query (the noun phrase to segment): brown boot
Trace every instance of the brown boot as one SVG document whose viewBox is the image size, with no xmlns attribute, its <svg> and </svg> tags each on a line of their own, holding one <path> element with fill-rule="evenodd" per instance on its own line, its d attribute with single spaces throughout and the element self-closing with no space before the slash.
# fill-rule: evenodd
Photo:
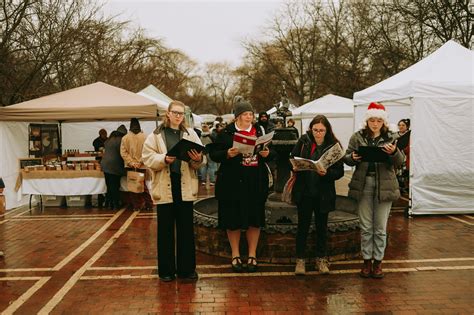
<svg viewBox="0 0 474 315">
<path fill-rule="evenodd" d="M 364 278 L 368 278 L 371 276 L 372 270 L 372 260 L 368 259 L 370 260 L 364 260 L 364 264 L 360 272 L 360 276 Z"/>
<path fill-rule="evenodd" d="M 382 270 L 382 261 L 376 260 L 374 260 L 373 269 L 371 276 L 374 278 L 378 278 L 379 279 L 384 277 L 384 274 Z"/>
</svg>

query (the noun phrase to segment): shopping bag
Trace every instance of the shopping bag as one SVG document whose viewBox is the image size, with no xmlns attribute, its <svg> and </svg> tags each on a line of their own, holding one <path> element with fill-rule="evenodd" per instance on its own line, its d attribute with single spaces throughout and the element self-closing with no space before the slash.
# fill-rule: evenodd
<svg viewBox="0 0 474 315">
<path fill-rule="evenodd" d="M 127 171 L 127 187 L 130 192 L 139 193 L 140 193 L 144 192 L 145 182 L 145 173 L 136 171 Z"/>
<path fill-rule="evenodd" d="M 290 177 L 285 184 L 283 190 L 281 197 L 282 195 L 282 201 L 287 203 L 290 204 L 294 204 L 292 193 L 293 188 L 296 181 L 296 174 L 292 172 Z"/>
</svg>

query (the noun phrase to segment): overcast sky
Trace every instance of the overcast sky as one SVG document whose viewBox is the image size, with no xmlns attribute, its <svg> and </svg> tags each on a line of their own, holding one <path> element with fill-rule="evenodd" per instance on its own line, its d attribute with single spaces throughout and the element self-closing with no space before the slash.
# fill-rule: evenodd
<svg viewBox="0 0 474 315">
<path fill-rule="evenodd" d="M 234 66 L 240 64 L 244 51 L 240 41 L 249 38 L 260 38 L 264 27 L 278 11 L 284 3 L 284 0 L 256 0 L 252 1 L 238 0 L 222 0 L 218 1 L 202 0 L 187 1 L 181 0 L 141 0 L 136 1 L 128 0 L 106 0 L 104 11 L 106 15 L 121 13 L 123 19 L 130 20 L 144 28 L 149 36 L 164 39 L 167 46 L 175 49 L 179 49 L 192 58 L 200 63 L 229 61 Z"/>
</svg>

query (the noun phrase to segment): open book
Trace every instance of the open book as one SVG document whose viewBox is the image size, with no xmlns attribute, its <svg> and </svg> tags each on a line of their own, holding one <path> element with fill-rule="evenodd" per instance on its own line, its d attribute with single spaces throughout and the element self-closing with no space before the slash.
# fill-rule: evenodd
<svg viewBox="0 0 474 315">
<path fill-rule="evenodd" d="M 338 142 L 331 147 L 323 153 L 319 160 L 315 161 L 299 157 L 295 157 L 290 160 L 290 164 L 291 162 L 294 171 L 309 171 L 326 170 L 335 163 L 341 159 L 344 155 L 344 151 L 342 147 Z"/>
<path fill-rule="evenodd" d="M 188 154 L 188 151 L 195 149 L 198 152 L 203 152 L 205 149 L 205 147 L 197 143 L 190 141 L 186 139 L 182 139 L 172 147 L 167 153 L 168 156 L 173 156 L 180 160 L 184 161 L 188 161 L 191 159 Z"/>
<path fill-rule="evenodd" d="M 264 149 L 271 141 L 275 132 L 273 131 L 269 133 L 257 138 L 257 137 L 248 136 L 235 132 L 233 139 L 233 147 L 238 148 L 240 153 L 244 155 L 250 155 L 258 152 L 259 151 Z"/>
</svg>

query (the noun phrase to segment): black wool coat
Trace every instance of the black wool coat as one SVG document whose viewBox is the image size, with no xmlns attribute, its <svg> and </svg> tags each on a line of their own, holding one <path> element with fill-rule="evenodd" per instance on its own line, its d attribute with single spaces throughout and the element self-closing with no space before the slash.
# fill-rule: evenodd
<svg viewBox="0 0 474 315">
<path fill-rule="evenodd" d="M 242 155 L 240 154 L 232 158 L 227 158 L 227 152 L 233 145 L 233 137 L 236 130 L 234 122 L 229 125 L 217 135 L 216 140 L 211 146 L 209 151 L 209 155 L 212 160 L 220 164 L 217 174 L 215 190 L 216 199 L 221 200 L 240 200 L 240 198 L 249 198 L 249 200 L 267 200 L 269 189 L 268 185 L 269 181 L 268 168 L 265 163 L 272 160 L 276 157 L 276 152 L 269 146 L 270 154 L 265 158 L 259 155 L 258 158 L 257 176 L 254 180 L 258 182 L 258 187 L 257 191 L 249 191 L 239 185 L 243 182 L 242 177 L 243 175 L 241 161 L 242 163 Z M 263 135 L 263 130 L 257 125 L 253 125 L 256 129 L 258 138 Z M 240 196 L 237 192 L 240 191 L 246 191 L 245 196 Z"/>
<path fill-rule="evenodd" d="M 344 176 L 344 171 L 342 159 L 327 169 L 326 175 L 319 178 L 317 190 L 319 191 L 320 203 L 320 211 L 326 213 L 335 210 L 336 194 L 335 185 L 335 181 Z M 292 191 L 293 200 L 298 204 L 301 203 L 308 191 L 308 190 L 305 191 L 308 176 L 319 176 L 317 173 L 311 174 L 310 171 L 295 172 L 297 178 Z M 310 159 L 313 140 L 315 138 L 310 134 L 308 133 L 301 136 L 290 154 L 290 158 L 297 156 Z M 335 143 L 324 143 L 323 153 Z"/>
</svg>

